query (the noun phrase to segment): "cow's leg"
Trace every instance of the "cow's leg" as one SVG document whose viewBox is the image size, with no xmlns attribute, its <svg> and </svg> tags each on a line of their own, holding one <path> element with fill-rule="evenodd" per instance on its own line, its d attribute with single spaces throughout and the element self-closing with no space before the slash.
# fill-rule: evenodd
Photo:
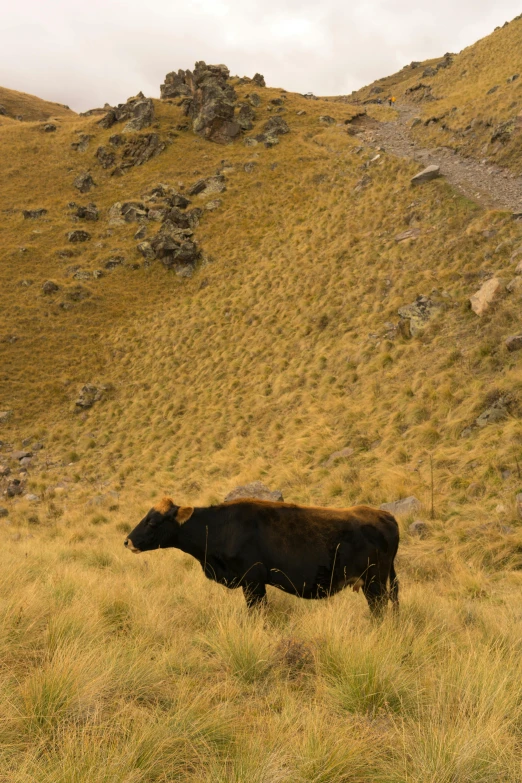
<svg viewBox="0 0 522 783">
<path fill-rule="evenodd" d="M 398 615 L 399 611 L 399 583 L 396 574 L 393 561 L 390 568 L 390 596 L 392 603 L 392 607 L 394 615 Z"/>
<path fill-rule="evenodd" d="M 383 613 L 387 603 L 388 595 L 386 583 L 384 583 L 376 577 L 366 580 L 363 587 L 363 591 L 368 603 L 372 617 L 375 619 L 382 619 Z"/>
<path fill-rule="evenodd" d="M 243 591 L 246 602 L 249 609 L 261 608 L 267 605 L 266 591 L 266 587 L 264 583 L 251 583 L 242 586 Z"/>
</svg>

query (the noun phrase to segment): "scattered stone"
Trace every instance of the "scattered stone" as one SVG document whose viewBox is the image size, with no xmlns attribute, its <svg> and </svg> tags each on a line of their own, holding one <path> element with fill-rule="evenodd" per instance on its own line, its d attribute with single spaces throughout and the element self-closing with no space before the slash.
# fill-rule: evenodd
<svg viewBox="0 0 522 783">
<path fill-rule="evenodd" d="M 346 458 L 351 456 L 354 454 L 355 450 L 349 446 L 338 451 L 333 452 L 323 464 L 323 467 L 329 467 L 334 464 L 340 459 Z"/>
<path fill-rule="evenodd" d="M 499 124 L 496 128 L 491 138 L 491 143 L 498 142 L 504 144 L 510 141 L 515 130 L 517 130 L 517 118 L 511 118 L 511 119 Z"/>
<path fill-rule="evenodd" d="M 217 199 L 216 200 L 212 200 L 206 203 L 205 205 L 205 209 L 209 211 L 212 211 L 219 208 L 221 206 L 222 202 L 221 200 Z"/>
<path fill-rule="evenodd" d="M 11 458 L 18 461 L 25 458 L 33 456 L 31 451 L 15 451 L 11 453 Z"/>
<path fill-rule="evenodd" d="M 119 266 L 123 265 L 125 260 L 123 256 L 115 256 L 111 258 L 104 265 L 106 269 L 111 270 Z"/>
<path fill-rule="evenodd" d="M 372 182 L 372 179 L 369 174 L 365 174 L 357 183 L 354 188 L 354 192 L 360 192 L 367 188 Z"/>
<path fill-rule="evenodd" d="M 514 335 L 509 337 L 505 340 L 505 344 L 509 352 L 514 352 L 522 349 L 522 334 Z"/>
<path fill-rule="evenodd" d="M 13 417 L 13 411 L 11 410 L 3 410 L 5 411 L 0 411 L 0 424 L 5 424 L 10 421 Z"/>
<path fill-rule="evenodd" d="M 514 82 L 519 78 L 520 74 L 517 73 L 507 78 L 507 80 L 506 80 L 508 84 Z"/>
<path fill-rule="evenodd" d="M 42 290 L 45 295 L 50 295 L 55 293 L 59 290 L 59 286 L 51 280 L 47 280 L 42 286 Z"/>
<path fill-rule="evenodd" d="M 7 487 L 6 492 L 7 497 L 10 498 L 21 495 L 23 491 L 23 487 L 21 481 L 18 479 L 14 479 L 10 481 Z"/>
<path fill-rule="evenodd" d="M 103 395 L 106 390 L 106 386 L 101 386 L 99 387 L 92 384 L 86 384 L 80 390 L 78 398 L 75 403 L 75 405 L 77 412 L 91 408 L 94 404 L 102 399 Z"/>
<path fill-rule="evenodd" d="M 95 183 L 90 173 L 86 172 L 76 177 L 73 184 L 81 193 L 85 193 L 90 191 L 93 186 L 95 186 Z"/>
<path fill-rule="evenodd" d="M 423 78 L 427 78 L 435 76 L 437 74 L 437 70 L 431 66 L 429 66 L 424 69 L 422 76 Z"/>
<path fill-rule="evenodd" d="M 4 518 L 8 516 L 9 514 L 9 513 L 8 509 L 4 507 L 0 507 L 0 518 Z"/>
<path fill-rule="evenodd" d="M 81 230 L 75 230 L 67 233 L 67 237 L 68 241 L 74 243 L 83 242 L 87 241 L 91 239 L 91 235 L 87 231 Z"/>
<path fill-rule="evenodd" d="M 24 219 L 37 219 L 47 214 L 48 210 L 44 208 L 32 210 L 23 210 L 22 212 Z"/>
<path fill-rule="evenodd" d="M 251 93 L 248 97 L 248 99 L 251 105 L 255 108 L 259 107 L 261 103 L 261 101 L 260 96 L 256 93 Z"/>
<path fill-rule="evenodd" d="M 71 148 L 76 151 L 83 152 L 87 150 L 90 141 L 93 136 L 82 133 L 78 142 L 71 143 Z"/>
<path fill-rule="evenodd" d="M 189 189 L 188 194 L 190 196 L 203 194 L 208 195 L 214 193 L 220 193 L 226 190 L 225 179 L 224 175 L 220 174 L 204 179 L 199 180 Z"/>
<path fill-rule="evenodd" d="M 408 327 L 404 333 L 404 336 L 410 335 L 414 337 L 419 334 L 433 316 L 439 311 L 442 305 L 433 301 L 428 297 L 419 295 L 412 304 L 399 308 L 398 313 L 401 318 L 406 322 Z"/>
<path fill-rule="evenodd" d="M 290 132 L 290 128 L 286 122 L 282 117 L 278 116 L 274 116 L 269 119 L 265 125 L 263 129 L 264 134 L 268 136 L 277 136 L 286 134 Z"/>
<path fill-rule="evenodd" d="M 256 118 L 255 112 L 251 105 L 243 103 L 240 106 L 237 119 L 239 125 L 242 131 L 248 131 L 252 129 Z"/>
<path fill-rule="evenodd" d="M 326 125 L 331 125 L 335 124 L 336 120 L 332 117 L 328 115 L 321 115 L 319 118 L 319 122 Z"/>
<path fill-rule="evenodd" d="M 410 497 L 392 502 L 381 504 L 379 509 L 387 511 L 393 515 L 411 515 L 421 510 L 423 504 L 414 496 L 410 496 Z"/>
<path fill-rule="evenodd" d="M 51 123 L 47 123 L 42 126 L 42 128 L 43 132 L 47 133 L 51 133 L 56 131 L 57 130 L 57 126 L 55 124 Z"/>
<path fill-rule="evenodd" d="M 38 495 L 29 493 L 24 496 L 24 499 L 29 502 L 35 502 L 35 503 L 40 501 L 40 497 Z"/>
<path fill-rule="evenodd" d="M 26 457 L 20 460 L 20 465 L 21 467 L 26 469 L 30 467 L 32 463 L 32 459 L 30 457 Z"/>
<path fill-rule="evenodd" d="M 504 420 L 508 417 L 508 408 L 506 398 L 501 397 L 489 408 L 480 415 L 475 421 L 475 425 L 480 428 L 482 428 L 490 424 L 497 423 Z"/>
<path fill-rule="evenodd" d="M 414 185 L 420 184 L 424 182 L 432 180 L 440 176 L 440 167 L 435 165 L 430 165 L 418 174 L 414 176 L 411 180 L 411 184 Z"/>
<path fill-rule="evenodd" d="M 485 282 L 482 286 L 470 299 L 471 307 L 474 312 L 480 317 L 486 313 L 494 302 L 499 298 L 502 290 L 502 284 L 500 279 L 494 277 Z"/>
<path fill-rule="evenodd" d="M 254 160 L 249 162 L 245 163 L 243 168 L 246 173 L 252 173 L 254 170 L 257 164 Z"/>
<path fill-rule="evenodd" d="M 283 493 L 279 490 L 272 491 L 260 481 L 255 481 L 246 485 L 238 486 L 226 495 L 224 502 L 229 502 L 234 500 L 247 499 L 255 499 L 279 502 L 283 502 Z"/>
<path fill-rule="evenodd" d="M 428 538 L 429 534 L 429 526 L 425 521 L 417 520 L 409 525 L 409 533 L 413 536 L 417 536 L 422 539 Z"/>
<path fill-rule="evenodd" d="M 99 212 L 94 203 L 90 203 L 86 206 L 78 206 L 75 212 L 76 217 L 90 221 L 97 221 L 99 216 Z"/>
</svg>

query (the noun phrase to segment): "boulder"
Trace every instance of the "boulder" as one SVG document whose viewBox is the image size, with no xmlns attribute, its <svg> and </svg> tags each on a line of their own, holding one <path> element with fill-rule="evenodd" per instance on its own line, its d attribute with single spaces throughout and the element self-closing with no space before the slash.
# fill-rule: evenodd
<svg viewBox="0 0 522 783">
<path fill-rule="evenodd" d="M 241 104 L 239 110 L 237 120 L 240 127 L 242 131 L 248 131 L 253 128 L 253 124 L 256 118 L 254 110 L 249 104 Z"/>
<path fill-rule="evenodd" d="M 99 401 L 103 398 L 103 394 L 106 389 L 107 388 L 102 386 L 98 387 L 92 384 L 85 384 L 80 390 L 78 398 L 75 403 L 75 408 L 77 412 L 91 408 L 95 402 Z"/>
<path fill-rule="evenodd" d="M 90 173 L 86 172 L 76 177 L 73 184 L 81 193 L 85 193 L 90 191 L 93 186 L 95 186 L 95 183 Z"/>
<path fill-rule="evenodd" d="M 401 318 L 408 323 L 409 333 L 412 336 L 419 334 L 429 321 L 440 309 L 441 305 L 433 301 L 428 297 L 419 295 L 412 304 L 399 308 L 398 313 Z"/>
<path fill-rule="evenodd" d="M 440 167 L 435 165 L 430 165 L 411 179 L 411 184 L 414 185 L 420 184 L 434 179 L 440 177 Z"/>
<path fill-rule="evenodd" d="M 268 136 L 277 136 L 286 134 L 290 132 L 290 128 L 286 122 L 282 117 L 278 116 L 274 116 L 269 119 L 265 125 L 263 129 L 264 134 Z"/>
<path fill-rule="evenodd" d="M 47 214 L 48 210 L 44 208 L 32 210 L 23 210 L 22 212 L 24 219 L 37 219 Z"/>
<path fill-rule="evenodd" d="M 69 242 L 76 243 L 83 242 L 87 241 L 91 239 L 91 235 L 87 231 L 81 230 L 75 230 L 67 233 L 67 238 Z"/>
<path fill-rule="evenodd" d="M 226 495 L 223 502 L 228 502 L 236 500 L 247 499 L 255 499 L 279 502 L 283 502 L 283 493 L 279 490 L 272 491 L 260 481 L 255 481 L 246 485 L 238 486 Z"/>
<path fill-rule="evenodd" d="M 248 99 L 251 105 L 255 108 L 259 107 L 261 103 L 261 99 L 259 95 L 256 93 L 251 93 L 248 97 Z"/>
<path fill-rule="evenodd" d="M 421 510 L 423 504 L 414 496 L 410 496 L 410 497 L 387 503 L 381 504 L 379 508 L 383 510 L 387 511 L 393 515 L 411 515 Z"/>
<path fill-rule="evenodd" d="M 171 72 L 166 75 L 164 83 L 160 87 L 160 97 L 164 100 L 177 98 L 187 96 L 191 93 L 186 82 L 186 72 L 180 69 L 176 72 Z"/>
<path fill-rule="evenodd" d="M 42 286 L 42 290 L 45 295 L 48 295 L 56 293 L 59 289 L 59 286 L 51 280 L 47 280 Z"/>
<path fill-rule="evenodd" d="M 256 73 L 252 79 L 252 82 L 258 86 L 258 87 L 265 88 L 266 84 L 265 79 L 263 75 L 259 73 Z"/>
<path fill-rule="evenodd" d="M 124 133 L 142 130 L 142 129 L 151 125 L 154 119 L 154 107 L 152 99 L 147 99 L 140 93 L 138 96 L 131 98 L 124 104 L 120 104 L 115 107 L 109 107 L 107 112 L 98 123 L 102 128 L 110 128 L 115 124 L 121 122 L 127 123 L 123 129 Z"/>
<path fill-rule="evenodd" d="M 410 524 L 408 529 L 411 536 L 417 536 L 422 539 L 429 537 L 429 526 L 425 521 L 417 520 Z"/>
<path fill-rule="evenodd" d="M 509 352 L 514 352 L 522 349 L 522 334 L 510 336 L 505 340 L 505 344 Z"/>
<path fill-rule="evenodd" d="M 499 278 L 493 277 L 485 282 L 482 286 L 470 299 L 471 308 L 479 317 L 483 316 L 500 296 L 502 291 L 502 283 Z"/>
<path fill-rule="evenodd" d="M 94 203 L 90 203 L 86 206 L 78 206 L 75 212 L 76 217 L 90 221 L 94 221 L 98 220 L 99 214 L 98 210 Z"/>
<path fill-rule="evenodd" d="M 475 420 L 475 425 L 480 428 L 482 428 L 490 424 L 497 423 L 504 420 L 508 417 L 508 408 L 507 401 L 501 397 Z"/>
</svg>

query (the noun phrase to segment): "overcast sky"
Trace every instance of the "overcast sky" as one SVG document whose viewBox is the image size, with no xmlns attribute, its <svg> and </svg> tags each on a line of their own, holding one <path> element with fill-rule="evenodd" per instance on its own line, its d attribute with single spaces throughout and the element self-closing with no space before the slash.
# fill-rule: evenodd
<svg viewBox="0 0 522 783">
<path fill-rule="evenodd" d="M 148 96 L 159 96 L 159 85 L 168 71 L 193 67 L 195 60 L 227 64 L 233 74 L 252 76 L 257 71 L 264 73 L 268 85 L 322 95 L 344 94 L 397 70 L 408 62 L 442 55 L 447 51 L 458 52 L 522 11 L 520 0 L 183 0 L 25 0 L 19 5 L 5 1 L 0 20 L 0 85 L 70 105 L 76 111 L 121 102 L 141 90 Z"/>
</svg>

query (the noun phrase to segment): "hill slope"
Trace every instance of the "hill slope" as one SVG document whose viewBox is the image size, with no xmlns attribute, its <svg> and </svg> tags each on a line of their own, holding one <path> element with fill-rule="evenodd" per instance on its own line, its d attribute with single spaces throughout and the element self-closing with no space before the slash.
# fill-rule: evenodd
<svg viewBox="0 0 522 783">
<path fill-rule="evenodd" d="M 32 95 L 2 87 L 0 87 L 0 105 L 5 111 L 6 116 L 12 119 L 20 118 L 25 121 L 42 121 L 52 118 L 72 118 L 76 116 L 75 112 L 71 110 L 66 106 L 58 103 L 46 101 Z M 3 121 L 5 117 L 0 117 Z"/>
<path fill-rule="evenodd" d="M 0 126 L 5 185 L 0 194 L 0 386 L 1 490 L 21 480 L 22 494 L 1 501 L 7 510 L 2 595 L 1 768 L 11 781 L 295 781 L 519 781 L 522 704 L 512 684 L 520 676 L 522 529 L 514 500 L 521 487 L 521 352 L 508 351 L 504 340 L 520 330 L 520 284 L 516 270 L 522 247 L 522 224 L 508 212 L 485 210 L 439 179 L 411 188 L 417 164 L 376 149 L 346 128 L 390 121 L 394 112 L 372 104 L 360 119 L 360 105 L 314 99 L 234 81 L 240 101 L 260 100 L 249 145 L 270 118 L 281 116 L 290 128 L 274 146 L 216 145 L 194 135 L 178 102 L 155 101 L 153 125 L 126 133 L 120 123 L 104 129 L 96 117 L 72 118 L 48 134 L 32 123 Z M 422 539 L 403 515 L 399 569 L 403 617 L 372 628 L 362 599 L 347 592 L 329 601 L 306 603 L 273 591 L 265 617 L 246 617 L 240 595 L 205 580 L 195 562 L 176 552 L 158 552 L 134 558 L 122 548 L 123 537 L 159 495 L 172 494 L 178 503 L 218 503 L 234 485 L 257 478 L 282 490 L 287 501 L 343 506 L 362 501 L 376 504 L 414 494 L 421 502 Z M 148 252 L 164 229 L 168 198 L 189 244 L 196 241 L 203 253 L 196 269 L 180 266 L 177 274 Z M 469 297 L 494 276 L 501 281 L 498 298 L 480 318 L 469 308 Z"/>
</svg>

